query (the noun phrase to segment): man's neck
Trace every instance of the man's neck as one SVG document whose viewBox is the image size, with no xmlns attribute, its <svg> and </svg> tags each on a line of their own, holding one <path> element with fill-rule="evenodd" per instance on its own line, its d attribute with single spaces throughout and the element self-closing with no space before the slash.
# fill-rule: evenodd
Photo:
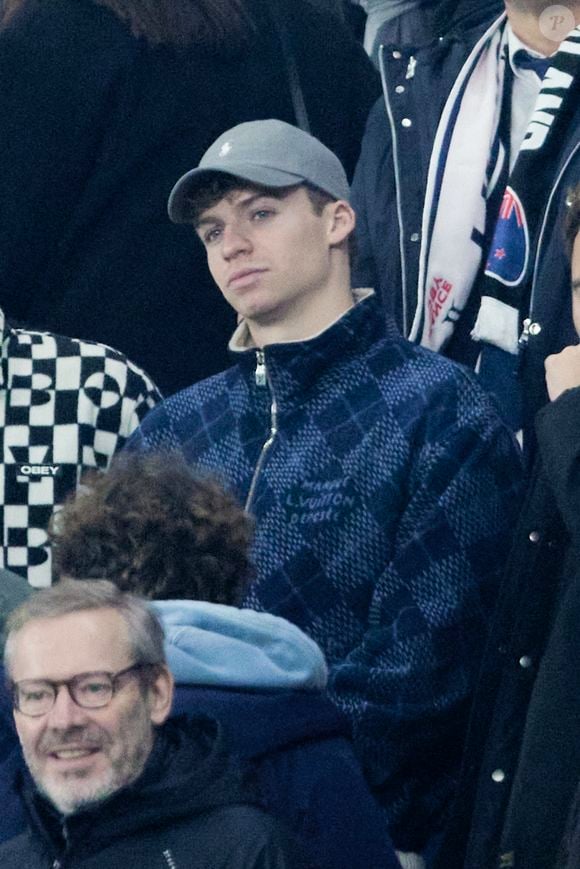
<svg viewBox="0 0 580 869">
<path fill-rule="evenodd" d="M 285 316 L 270 320 L 258 320 L 246 319 L 246 323 L 255 347 L 261 348 L 273 344 L 296 342 L 310 339 L 323 332 L 344 315 L 354 304 L 354 298 L 349 283 L 345 283 L 331 292 L 319 297 L 313 305 L 306 298 L 304 308 L 295 308 Z"/>
<path fill-rule="evenodd" d="M 506 11 L 512 28 L 517 37 L 532 50 L 536 51 L 547 58 L 557 51 L 560 43 L 574 26 L 580 23 L 580 2 L 567 2 L 565 8 L 570 20 L 564 19 L 562 15 L 556 15 L 550 16 L 550 7 L 554 5 L 546 0 L 506 0 Z"/>
</svg>

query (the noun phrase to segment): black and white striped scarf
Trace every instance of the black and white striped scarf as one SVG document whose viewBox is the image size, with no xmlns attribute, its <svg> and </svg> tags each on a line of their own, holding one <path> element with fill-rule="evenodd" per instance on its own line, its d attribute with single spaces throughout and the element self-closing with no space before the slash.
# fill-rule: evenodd
<svg viewBox="0 0 580 869">
<path fill-rule="evenodd" d="M 423 220 L 423 245 L 420 265 L 419 296 L 424 302 L 419 307 L 410 337 L 437 351 L 445 348 L 481 269 L 482 257 L 488 257 L 482 284 L 482 301 L 472 338 L 495 346 L 515 355 L 518 351 L 520 310 L 531 289 L 535 253 L 550 192 L 555 183 L 556 159 L 571 114 L 578 102 L 580 85 L 580 27 L 576 27 L 558 48 L 545 75 L 522 145 L 508 179 L 490 249 L 485 249 L 485 229 L 488 198 L 504 176 L 508 154 L 499 139 L 499 126 L 507 61 L 505 17 L 492 26 L 474 48 L 447 101 L 438 130 L 430 166 Z"/>
</svg>

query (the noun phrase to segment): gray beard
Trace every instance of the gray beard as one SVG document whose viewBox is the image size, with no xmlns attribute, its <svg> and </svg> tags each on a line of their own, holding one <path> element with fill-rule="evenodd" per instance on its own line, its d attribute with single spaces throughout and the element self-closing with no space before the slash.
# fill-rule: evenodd
<svg viewBox="0 0 580 869">
<path fill-rule="evenodd" d="M 107 776 L 103 780 L 96 782 L 93 788 L 81 795 L 66 793 L 70 788 L 69 782 L 76 780 L 82 780 L 88 776 L 81 773 L 67 777 L 62 784 L 45 786 L 45 784 L 37 781 L 38 790 L 53 804 L 60 814 L 66 817 L 95 807 L 135 781 L 141 775 L 151 751 L 152 741 L 148 744 L 140 744 L 134 754 L 122 757 L 118 762 L 113 763 Z"/>
</svg>

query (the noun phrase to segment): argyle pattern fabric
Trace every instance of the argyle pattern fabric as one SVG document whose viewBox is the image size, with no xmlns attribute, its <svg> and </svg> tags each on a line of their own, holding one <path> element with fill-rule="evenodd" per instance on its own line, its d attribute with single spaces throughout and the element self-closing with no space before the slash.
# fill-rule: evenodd
<svg viewBox="0 0 580 869">
<path fill-rule="evenodd" d="M 51 584 L 51 560 L 46 531 L 53 511 L 77 485 L 83 473 L 90 468 L 106 468 L 113 454 L 120 448 L 145 415 L 161 398 L 151 380 L 120 353 L 104 345 L 46 333 L 32 332 L 5 326 L 0 312 L 1 355 L 0 366 L 0 512 L 3 536 L 0 565 L 22 575 L 35 587 Z"/>
<path fill-rule="evenodd" d="M 418 849 L 443 818 L 458 767 L 468 702 L 473 688 L 517 504 L 521 467 L 511 436 L 470 373 L 437 355 L 385 334 L 384 317 L 374 296 L 359 303 L 325 332 L 309 341 L 264 348 L 268 386 L 255 383 L 256 351 L 237 352 L 238 365 L 169 399 L 153 411 L 129 442 L 133 449 L 181 449 L 190 462 L 218 474 L 245 503 L 257 467 L 255 493 L 249 509 L 256 519 L 254 554 L 258 574 L 248 593 L 245 605 L 276 613 L 298 624 L 322 646 L 330 665 L 330 697 L 348 714 L 367 777 L 386 810 L 395 845 L 404 850 Z M 274 395 L 277 407 L 277 430 L 270 449 L 259 459 L 271 428 L 270 406 Z"/>
</svg>

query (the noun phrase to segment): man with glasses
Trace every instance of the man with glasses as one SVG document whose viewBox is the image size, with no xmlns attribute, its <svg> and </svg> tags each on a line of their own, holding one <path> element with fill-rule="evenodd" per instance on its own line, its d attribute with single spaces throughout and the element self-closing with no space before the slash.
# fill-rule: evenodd
<svg viewBox="0 0 580 869">
<path fill-rule="evenodd" d="M 30 830 L 0 847 L 1 867 L 89 866 L 190 867 L 295 867 L 294 849 L 274 820 L 253 806 L 241 780 L 240 770 L 227 758 L 218 724 L 209 717 L 167 722 L 173 695 L 173 681 L 164 659 L 162 627 L 145 603 L 105 581 L 63 582 L 34 596 L 13 613 L 8 624 L 5 660 L 14 707 L 14 720 L 32 782 L 22 782 Z"/>
</svg>

